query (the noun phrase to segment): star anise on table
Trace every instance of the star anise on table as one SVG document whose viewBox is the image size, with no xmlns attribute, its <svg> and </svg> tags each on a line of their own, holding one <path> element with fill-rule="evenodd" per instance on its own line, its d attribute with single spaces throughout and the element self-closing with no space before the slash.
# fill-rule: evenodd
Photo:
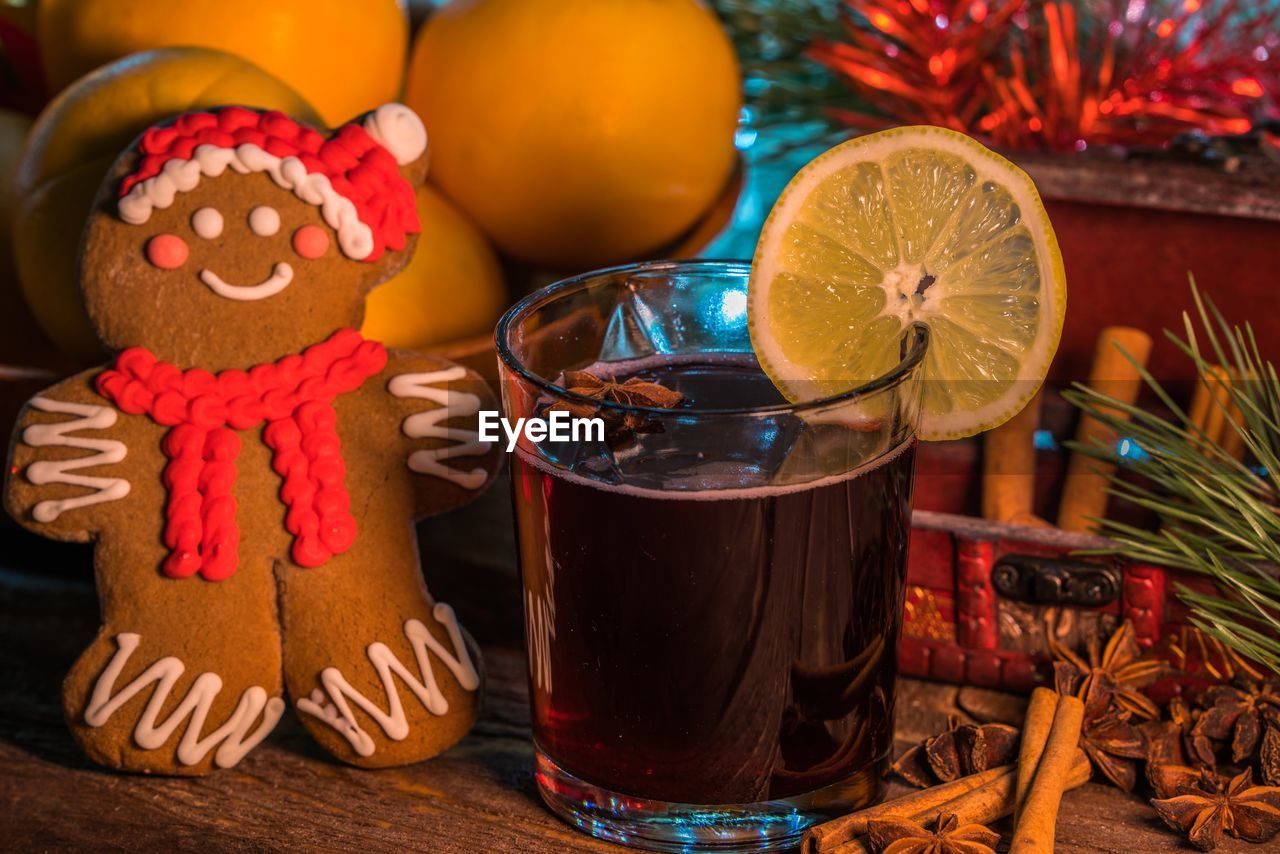
<svg viewBox="0 0 1280 854">
<path fill-rule="evenodd" d="M 1230 738 L 1232 761 L 1239 763 L 1245 761 L 1256 753 L 1263 735 L 1264 715 L 1267 709 L 1280 710 L 1280 680 L 1273 679 L 1258 681 L 1245 678 L 1237 680 L 1236 685 L 1215 686 L 1203 692 L 1198 700 L 1203 710 L 1192 731 L 1193 735 L 1221 741 Z"/>
<path fill-rule="evenodd" d="M 960 825 L 955 814 L 939 815 L 932 831 L 909 819 L 899 818 L 872 819 L 868 824 L 868 839 L 872 851 L 878 854 L 993 854 L 1000 837 L 983 825 L 975 824 Z"/>
<path fill-rule="evenodd" d="M 1280 709 L 1269 707 L 1263 711 L 1263 734 L 1259 751 L 1260 776 L 1268 785 L 1280 786 Z"/>
<path fill-rule="evenodd" d="M 1204 772 L 1214 773 L 1209 769 L 1175 764 L 1155 765 L 1148 766 L 1148 780 L 1158 799 L 1167 799 L 1181 794 L 1201 792 L 1200 786 Z"/>
<path fill-rule="evenodd" d="M 618 382 L 584 371 L 565 371 L 560 384 L 570 392 L 597 401 L 615 403 L 628 406 L 664 409 L 673 409 L 684 401 L 684 395 L 659 384 L 632 377 L 623 382 Z M 565 411 L 577 418 L 599 417 L 605 422 L 606 437 L 611 443 L 637 433 L 661 432 L 662 425 L 640 413 L 623 412 L 593 404 L 574 401 L 562 400 L 547 407 L 547 411 Z"/>
<path fill-rule="evenodd" d="M 1220 841 L 1223 833 L 1250 842 L 1258 843 L 1270 841 L 1280 832 L 1280 787 L 1252 785 L 1252 770 L 1247 770 L 1230 779 L 1202 769 L 1196 780 L 1185 774 L 1169 797 L 1153 799 L 1151 803 L 1168 826 L 1187 834 L 1192 845 L 1203 851 L 1213 850 Z"/>
<path fill-rule="evenodd" d="M 1059 692 L 1076 694 L 1086 705 L 1086 718 L 1095 716 L 1112 703 L 1142 719 L 1158 719 L 1159 707 L 1141 691 L 1161 675 L 1167 667 L 1162 661 L 1142 658 L 1131 621 L 1125 620 L 1102 648 L 1096 636 L 1090 638 L 1087 651 L 1087 659 L 1054 640 L 1050 640 L 1049 647 L 1055 659 L 1054 672 Z"/>
<path fill-rule="evenodd" d="M 1099 770 L 1113 783 L 1126 792 L 1131 792 L 1137 781 L 1138 763 L 1147 757 L 1147 743 L 1142 731 L 1130 721 L 1130 712 L 1109 708 L 1101 715 L 1085 722 L 1080 736 L 1080 745 L 1094 766 Z"/>
<path fill-rule="evenodd" d="M 1147 757 L 1149 771 L 1152 766 L 1181 765 L 1206 766 L 1212 768 L 1216 766 L 1216 758 L 1213 744 L 1206 736 L 1193 734 L 1197 715 L 1181 697 L 1173 697 L 1166 706 L 1165 713 L 1168 718 L 1143 722 L 1139 727 L 1147 741 Z"/>
<path fill-rule="evenodd" d="M 924 788 L 1014 762 L 1017 756 L 1020 732 L 1017 728 L 1002 724 L 961 724 L 957 717 L 949 718 L 947 730 L 929 738 L 907 750 L 891 767 L 894 772 L 913 785 Z"/>
</svg>

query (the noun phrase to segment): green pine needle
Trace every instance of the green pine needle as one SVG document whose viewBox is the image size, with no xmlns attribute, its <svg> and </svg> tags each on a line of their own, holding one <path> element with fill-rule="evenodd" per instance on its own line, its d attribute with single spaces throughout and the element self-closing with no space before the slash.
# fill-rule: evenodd
<svg viewBox="0 0 1280 854">
<path fill-rule="evenodd" d="M 1209 298 L 1202 296 L 1192 279 L 1191 289 L 1201 337 L 1189 313 L 1184 313 L 1184 336 L 1166 330 L 1166 337 L 1191 361 L 1201 384 L 1212 383 L 1212 365 L 1226 365 L 1233 381 L 1225 387 L 1225 400 L 1209 395 L 1257 467 L 1246 465 L 1205 434 L 1153 376 L 1126 353 L 1146 385 L 1172 414 L 1167 419 L 1077 383 L 1064 395 L 1071 403 L 1109 427 L 1114 435 L 1126 435 L 1146 453 L 1140 460 L 1121 460 L 1113 446 L 1066 443 L 1074 451 L 1121 466 L 1145 478 L 1145 485 L 1113 475 L 1109 493 L 1155 513 L 1161 522 L 1157 530 L 1148 530 L 1111 520 L 1100 520 L 1102 530 L 1117 546 L 1104 551 L 1134 560 L 1207 575 L 1215 581 L 1220 595 L 1207 595 L 1177 584 L 1177 595 L 1191 609 L 1191 624 L 1246 657 L 1280 673 L 1280 433 L 1280 379 L 1273 364 L 1262 357 L 1251 326 L 1230 326 Z"/>
<path fill-rule="evenodd" d="M 859 99 L 826 68 L 808 57 L 806 52 L 815 39 L 840 39 L 844 34 L 840 14 L 841 5 L 831 0 L 711 0 L 710 6 L 716 11 L 733 41 L 743 74 L 748 126 L 764 133 L 752 151 L 753 158 L 775 160 L 815 147 L 825 149 L 849 137 L 849 129 L 831 118 L 831 108 L 844 108 L 865 112 L 869 106 Z"/>
</svg>

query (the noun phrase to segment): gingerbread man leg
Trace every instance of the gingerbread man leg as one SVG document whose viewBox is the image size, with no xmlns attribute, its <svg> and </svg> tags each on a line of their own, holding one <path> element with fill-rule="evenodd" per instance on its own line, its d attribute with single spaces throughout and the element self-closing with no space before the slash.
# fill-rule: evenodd
<svg viewBox="0 0 1280 854">
<path fill-rule="evenodd" d="M 434 358 L 393 353 L 384 372 L 338 403 L 338 428 L 345 467 L 345 502 L 359 527 L 348 551 L 306 570 L 296 560 L 284 561 L 279 569 L 286 684 L 298 717 L 324 747 L 342 760 L 371 768 L 425 760 L 460 740 L 474 722 L 479 703 L 482 666 L 479 651 L 448 605 L 435 602 L 427 591 L 411 519 L 440 512 L 471 500 L 489 482 L 499 463 L 499 453 L 475 443 L 476 409 L 497 407 L 481 379 L 460 366 Z M 329 495 L 324 506 L 345 503 Z"/>
<path fill-rule="evenodd" d="M 342 760 L 365 767 L 382 767 L 417 762 L 442 752 L 465 735 L 477 716 L 482 675 L 479 649 L 461 627 L 449 606 L 432 600 L 423 581 L 413 532 L 402 516 L 369 516 L 352 550 L 319 568 L 280 567 L 285 679 L 291 700 L 302 723 L 325 749 Z"/>
<path fill-rule="evenodd" d="M 121 413 L 92 388 L 94 371 L 74 377 L 42 393 L 23 410 L 11 454 L 4 504 L 15 519 L 30 530 L 59 540 L 95 541 L 95 563 L 104 625 L 64 682 L 64 708 L 73 736 L 94 760 L 118 769 L 189 775 L 233 765 L 266 736 L 283 712 L 279 635 L 270 560 L 259 558 L 222 583 L 196 576 L 176 578 L 164 571 L 169 554 L 162 537 L 147 525 L 164 518 L 168 500 L 162 471 L 167 462 L 158 451 L 165 430 L 147 419 Z M 270 536 L 269 547 L 283 538 L 277 527 L 260 526 L 244 531 L 251 540 Z"/>
<path fill-rule="evenodd" d="M 118 769 L 194 776 L 236 764 L 269 734 L 283 713 L 279 638 L 273 601 L 274 581 L 267 565 L 245 566 L 230 579 L 214 583 L 197 578 L 171 579 L 156 571 L 158 562 L 150 550 L 124 544 L 99 549 L 98 572 L 105 626 L 75 664 L 64 684 L 64 708 L 72 733 L 90 758 Z"/>
</svg>

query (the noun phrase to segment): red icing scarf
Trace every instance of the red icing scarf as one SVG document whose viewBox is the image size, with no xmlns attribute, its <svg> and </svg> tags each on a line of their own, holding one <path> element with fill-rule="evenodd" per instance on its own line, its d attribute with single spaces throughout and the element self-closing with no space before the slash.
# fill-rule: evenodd
<svg viewBox="0 0 1280 854">
<path fill-rule="evenodd" d="M 300 566 L 315 567 L 350 548 L 357 533 L 344 483 L 345 471 L 332 403 L 337 395 L 353 391 L 386 366 L 386 350 L 380 343 L 365 340 L 353 329 L 344 329 L 301 353 L 243 371 L 228 369 L 215 375 L 198 367 L 184 371 L 137 346 L 120 353 L 114 366 L 97 377 L 97 390 L 128 414 L 144 414 L 169 429 L 161 444 L 168 461 L 163 475 L 168 495 L 164 541 L 170 551 L 162 570 L 171 577 L 188 577 L 198 572 L 208 581 L 229 578 L 237 569 L 239 534 L 233 491 L 240 440 L 236 432 L 264 425 L 262 440 L 273 451 L 272 468 L 284 479 L 279 494 L 286 506 L 285 528 L 294 535 L 292 558 Z"/>
</svg>

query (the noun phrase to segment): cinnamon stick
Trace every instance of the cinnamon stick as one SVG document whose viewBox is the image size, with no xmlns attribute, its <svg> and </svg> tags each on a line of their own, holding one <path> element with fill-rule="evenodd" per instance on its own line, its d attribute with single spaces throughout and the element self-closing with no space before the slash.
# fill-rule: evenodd
<svg viewBox="0 0 1280 854">
<path fill-rule="evenodd" d="M 1219 442 L 1227 455 L 1237 460 L 1244 460 L 1246 448 L 1240 429 L 1246 425 L 1243 413 L 1232 397 L 1228 405 L 1228 412 L 1220 434 Z M 1233 367 L 1229 372 L 1229 382 L 1238 388 L 1240 384 L 1255 381 L 1253 376 L 1242 376 Z"/>
<path fill-rule="evenodd" d="M 914 822 L 927 826 L 936 821 L 941 814 L 955 814 L 961 824 L 975 823 L 990 824 L 1013 812 L 1017 776 L 1010 766 L 1004 766 L 1010 770 L 995 780 L 943 804 L 906 816 Z M 1084 752 L 1077 749 L 1070 769 L 1062 779 L 1064 791 L 1077 788 L 1090 779 L 1092 768 Z M 812 854 L 867 854 L 868 849 L 862 839 L 853 839 L 834 846 L 812 849 Z"/>
<path fill-rule="evenodd" d="M 1058 702 L 1049 736 L 1023 807 L 1021 818 L 1015 826 L 1010 854 L 1048 854 L 1053 850 L 1057 817 L 1061 799 L 1077 756 L 1084 709 L 1083 704 L 1077 697 L 1061 696 Z"/>
<path fill-rule="evenodd" d="M 1058 693 L 1042 686 L 1033 691 L 1026 713 L 1021 733 L 1020 747 L 1017 765 L 1017 778 L 1015 792 L 1015 825 L 1020 815 L 1028 792 L 1048 739 L 1058 703 Z"/>
<path fill-rule="evenodd" d="M 910 816 L 916 812 L 939 806 L 1006 776 L 1012 777 L 1012 766 L 1006 765 L 957 779 L 949 783 L 911 793 L 896 799 L 811 827 L 804 835 L 801 846 L 801 854 L 823 854 L 865 833 L 869 821 L 877 818 Z"/>
<path fill-rule="evenodd" d="M 1131 404 L 1136 400 L 1141 384 L 1139 373 L 1128 357 L 1132 357 L 1139 365 L 1144 365 L 1149 357 L 1152 344 L 1150 336 L 1140 330 L 1127 327 L 1107 327 L 1099 335 L 1088 385 L 1123 402 Z M 1070 457 L 1059 508 L 1058 527 L 1073 531 L 1092 531 L 1096 523 L 1091 519 L 1104 517 L 1108 497 L 1106 490 L 1114 466 L 1077 452 Z M 1075 439 L 1083 445 L 1112 442 L 1116 439 L 1104 425 L 1089 416 L 1081 416 Z"/>
<path fill-rule="evenodd" d="M 1219 365 L 1210 365 L 1197 382 L 1188 416 L 1193 435 L 1197 435 L 1195 429 L 1199 430 L 1201 434 L 1196 437 L 1207 453 L 1209 443 L 1222 442 L 1224 426 L 1229 432 L 1226 422 L 1227 408 L 1230 404 L 1230 397 L 1228 389 L 1230 378 L 1226 369 Z"/>
<path fill-rule="evenodd" d="M 1243 415 L 1239 407 L 1232 403 L 1229 408 L 1228 418 L 1225 424 L 1219 441 L 1225 453 L 1232 458 L 1238 461 L 1243 460 L 1245 455 L 1245 443 L 1241 435 L 1233 425 L 1244 424 Z"/>
<path fill-rule="evenodd" d="M 1205 373 L 1197 377 L 1194 387 L 1191 402 L 1187 412 L 1189 426 L 1207 432 L 1207 427 L 1211 410 L 1215 408 L 1213 400 L 1215 396 L 1213 382 L 1222 368 L 1216 365 L 1210 365 Z"/>
<path fill-rule="evenodd" d="M 1020 523 L 1032 518 L 1035 475 L 1035 453 L 1033 435 L 1039 421 L 1041 396 L 1038 392 L 1021 412 L 1005 423 L 984 434 L 983 442 L 982 514 L 984 518 L 1002 522 Z"/>
<path fill-rule="evenodd" d="M 972 823 L 989 824 L 1011 814 L 1015 808 L 1016 773 L 1011 771 L 994 782 L 965 794 L 942 805 L 918 812 L 911 816 L 912 820 L 926 824 L 936 821 L 939 815 L 955 813 L 962 824 Z M 1092 769 L 1084 752 L 1077 749 L 1069 758 L 1071 762 L 1065 775 L 1061 778 L 1065 789 L 1075 788 L 1087 782 L 1091 775 Z"/>
</svg>

